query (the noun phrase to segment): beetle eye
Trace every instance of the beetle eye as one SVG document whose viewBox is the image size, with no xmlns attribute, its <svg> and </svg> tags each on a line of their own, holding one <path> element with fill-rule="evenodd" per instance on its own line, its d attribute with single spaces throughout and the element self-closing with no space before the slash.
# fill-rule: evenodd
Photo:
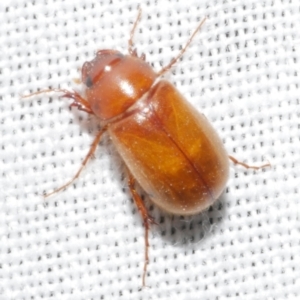
<svg viewBox="0 0 300 300">
<path fill-rule="evenodd" d="M 86 79 L 85 85 L 89 88 L 92 87 L 93 83 L 93 82 L 90 76 L 89 75 Z"/>
</svg>

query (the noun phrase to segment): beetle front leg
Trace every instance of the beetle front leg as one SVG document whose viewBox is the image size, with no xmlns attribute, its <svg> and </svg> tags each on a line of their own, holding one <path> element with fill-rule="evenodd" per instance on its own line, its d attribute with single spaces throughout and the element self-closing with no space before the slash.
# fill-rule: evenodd
<svg viewBox="0 0 300 300">
<path fill-rule="evenodd" d="M 74 91 L 72 92 L 66 91 L 61 97 L 69 98 L 75 100 L 71 103 L 70 107 L 75 107 L 79 110 L 83 111 L 90 114 L 94 114 L 92 110 L 88 101 L 83 98 L 80 94 Z"/>
<path fill-rule="evenodd" d="M 46 93 L 55 92 L 59 92 L 63 93 L 63 95 L 59 97 L 61 97 L 73 99 L 73 103 L 71 103 L 70 107 L 74 107 L 73 106 L 78 108 L 78 110 L 84 111 L 90 114 L 94 114 L 94 113 L 91 108 L 89 102 L 82 97 L 79 93 L 75 91 L 71 91 L 64 89 L 45 89 L 47 90 L 43 90 L 35 92 L 25 96 L 22 96 L 23 99 L 42 94 Z"/>
</svg>

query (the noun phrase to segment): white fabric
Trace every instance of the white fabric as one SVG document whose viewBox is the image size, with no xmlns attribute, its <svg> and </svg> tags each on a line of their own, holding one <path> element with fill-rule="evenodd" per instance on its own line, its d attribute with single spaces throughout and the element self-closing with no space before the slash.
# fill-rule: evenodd
<svg viewBox="0 0 300 300">
<path fill-rule="evenodd" d="M 135 37 L 136 46 L 157 71 L 177 54 L 201 19 L 207 16 L 207 21 L 181 60 L 166 77 L 175 84 L 191 103 L 207 116 L 221 136 L 229 153 L 250 164 L 258 165 L 269 161 L 273 168 L 257 171 L 248 170 L 231 164 L 231 174 L 225 193 L 213 207 L 203 214 L 187 218 L 169 216 L 155 207 L 148 205 L 159 226 L 153 226 L 150 236 L 150 262 L 146 281 L 149 288 L 140 290 L 144 255 L 144 233 L 141 219 L 129 195 L 121 162 L 108 139 L 104 139 L 96 152 L 96 156 L 73 186 L 45 201 L 41 195 L 63 184 L 75 174 L 97 130 L 97 122 L 84 113 L 67 109 L 71 101 L 59 99 L 58 94 L 49 94 L 21 100 L 19 96 L 45 88 L 64 88 L 81 90 L 72 80 L 79 77 L 79 70 L 84 62 L 92 59 L 97 49 L 117 49 L 126 53 L 129 33 L 137 14 L 138 1 L 34 1 L 13 0 L 0 2 L 0 114 L 1 132 L 0 167 L 0 299 L 202 299 L 300 299 L 299 151 L 300 147 L 299 136 L 300 0 L 194 1 L 140 1 L 143 12 Z"/>
</svg>

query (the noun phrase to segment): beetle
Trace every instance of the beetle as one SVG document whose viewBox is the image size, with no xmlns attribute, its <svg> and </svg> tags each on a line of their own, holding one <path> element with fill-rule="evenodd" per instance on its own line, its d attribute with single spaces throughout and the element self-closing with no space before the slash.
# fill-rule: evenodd
<svg viewBox="0 0 300 300">
<path fill-rule="evenodd" d="M 81 80 L 85 87 L 84 96 L 77 92 L 60 89 L 51 89 L 39 91 L 23 97 L 24 98 L 43 93 L 52 92 L 63 92 L 62 97 L 72 99 L 71 106 L 94 116 L 99 120 L 101 127 L 94 140 L 79 170 L 71 180 L 59 188 L 46 195 L 47 197 L 64 189 L 73 183 L 79 176 L 82 170 L 95 151 L 103 134 L 107 132 L 126 166 L 128 174 L 128 185 L 133 199 L 143 219 L 145 231 L 145 257 L 142 283 L 144 287 L 147 270 L 149 241 L 148 243 L 149 226 L 155 222 L 148 212 L 141 197 L 135 187 L 136 181 L 156 205 L 167 212 L 178 215 L 186 215 L 197 214 L 211 205 L 220 195 L 224 189 L 228 178 L 229 168 L 229 158 L 236 164 L 240 164 L 247 168 L 257 169 L 269 166 L 269 163 L 259 167 L 249 166 L 237 160 L 232 156 L 228 156 L 221 140 L 206 118 L 190 105 L 171 83 L 161 78 L 182 56 L 193 39 L 204 23 L 205 19 L 200 23 L 178 55 L 159 71 L 155 72 L 145 59 L 145 55 L 138 56 L 137 51 L 134 47 L 133 38 L 134 32 L 141 17 L 141 9 L 139 9 L 138 16 L 130 33 L 128 44 L 128 55 L 124 55 L 117 50 L 101 50 L 96 53 L 96 57 L 92 60 L 83 64 Z"/>
</svg>

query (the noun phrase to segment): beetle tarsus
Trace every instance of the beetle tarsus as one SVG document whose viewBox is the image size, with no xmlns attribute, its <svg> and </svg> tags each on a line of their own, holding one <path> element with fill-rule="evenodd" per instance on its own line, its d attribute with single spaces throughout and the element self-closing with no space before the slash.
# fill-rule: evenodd
<svg viewBox="0 0 300 300">
<path fill-rule="evenodd" d="M 244 167 L 247 169 L 252 169 L 257 170 L 262 169 L 267 167 L 271 167 L 271 164 L 269 163 L 259 166 L 252 166 L 239 161 L 235 158 L 231 156 L 229 156 L 229 158 L 234 164 L 243 166 Z"/>
<path fill-rule="evenodd" d="M 171 60 L 169 64 L 164 67 L 157 73 L 159 77 L 160 76 L 162 75 L 172 68 L 173 65 L 182 57 L 184 53 L 191 43 L 194 37 L 198 31 L 199 31 L 206 20 L 206 16 L 199 24 L 193 33 L 190 37 L 186 44 L 180 51 L 178 55 Z"/>
<path fill-rule="evenodd" d="M 129 176 L 128 185 L 134 201 L 143 219 L 144 226 L 145 230 L 145 251 L 144 266 L 142 280 L 142 288 L 146 287 L 146 283 L 145 282 L 146 280 L 147 268 L 149 261 L 149 229 L 151 224 L 157 224 L 154 219 L 148 212 L 146 207 L 142 199 L 138 193 L 137 192 L 134 186 L 135 184 L 135 180 L 132 174 L 130 172 Z"/>
<path fill-rule="evenodd" d="M 133 56 L 138 57 L 137 52 L 138 51 L 134 48 L 134 44 L 133 39 L 136 28 L 141 18 L 141 13 L 142 11 L 140 7 L 138 7 L 138 15 L 136 20 L 130 33 L 130 37 L 128 41 L 128 50 L 129 54 Z"/>
</svg>

